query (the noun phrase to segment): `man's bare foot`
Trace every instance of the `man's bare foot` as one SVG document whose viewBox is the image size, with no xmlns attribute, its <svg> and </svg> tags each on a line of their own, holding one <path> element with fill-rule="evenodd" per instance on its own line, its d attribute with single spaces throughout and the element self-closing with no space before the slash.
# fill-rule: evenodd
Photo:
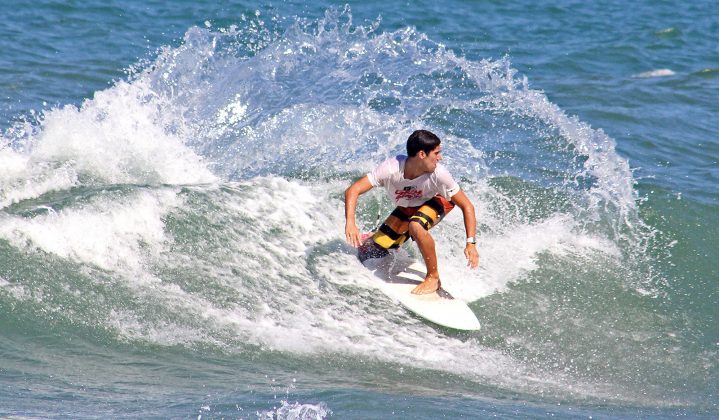
<svg viewBox="0 0 719 420">
<path fill-rule="evenodd" d="M 414 288 L 411 292 L 413 294 L 418 294 L 420 295 L 433 293 L 437 291 L 441 285 L 440 278 L 428 275 L 427 274 L 424 281 Z"/>
</svg>

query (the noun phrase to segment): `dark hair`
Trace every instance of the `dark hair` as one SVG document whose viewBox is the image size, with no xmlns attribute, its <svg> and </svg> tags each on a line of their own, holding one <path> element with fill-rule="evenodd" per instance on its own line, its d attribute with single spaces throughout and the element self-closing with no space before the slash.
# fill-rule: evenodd
<svg viewBox="0 0 719 420">
<path fill-rule="evenodd" d="M 409 137 L 406 145 L 408 157 L 415 156 L 420 151 L 425 151 L 425 153 L 429 153 L 440 145 L 441 141 L 438 136 L 427 130 L 415 130 Z"/>
</svg>

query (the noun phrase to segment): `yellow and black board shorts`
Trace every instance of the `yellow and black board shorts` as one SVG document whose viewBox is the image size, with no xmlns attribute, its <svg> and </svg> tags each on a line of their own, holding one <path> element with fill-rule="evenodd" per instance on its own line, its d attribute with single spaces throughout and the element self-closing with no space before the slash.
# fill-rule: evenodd
<svg viewBox="0 0 719 420">
<path fill-rule="evenodd" d="M 414 221 L 420 223 L 424 228 L 428 230 L 435 225 L 450 211 L 454 208 L 454 204 L 440 196 L 436 196 L 417 207 L 396 207 L 375 233 L 373 234 L 372 239 L 379 247 L 386 249 L 392 249 L 397 248 L 403 244 L 409 237 L 409 222 Z"/>
</svg>

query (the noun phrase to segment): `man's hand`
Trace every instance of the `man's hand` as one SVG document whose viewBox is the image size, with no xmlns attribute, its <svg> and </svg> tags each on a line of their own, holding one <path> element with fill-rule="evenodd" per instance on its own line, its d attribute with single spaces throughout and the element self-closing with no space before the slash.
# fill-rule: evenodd
<svg viewBox="0 0 719 420">
<path fill-rule="evenodd" d="M 473 244 L 467 243 L 465 248 L 464 253 L 468 261 L 468 266 L 473 269 L 477 269 L 479 262 L 479 255 L 475 245 Z"/>
<path fill-rule="evenodd" d="M 349 244 L 356 248 L 360 246 L 361 242 L 360 233 L 355 223 L 349 222 L 349 220 L 346 224 L 345 229 L 346 239 Z"/>
<path fill-rule="evenodd" d="M 452 198 L 452 202 L 462 209 L 466 234 L 468 239 L 476 236 L 476 219 L 474 206 L 464 192 L 460 190 Z M 479 263 L 479 255 L 475 244 L 467 243 L 464 250 L 465 257 L 467 258 L 468 263 L 467 265 L 473 269 L 477 268 Z"/>
<path fill-rule="evenodd" d="M 365 175 L 345 190 L 345 216 L 346 222 L 345 229 L 346 239 L 348 243 L 355 247 L 359 247 L 361 244 L 361 237 L 355 221 L 355 212 L 359 195 L 363 194 L 373 188 L 367 176 Z"/>
</svg>

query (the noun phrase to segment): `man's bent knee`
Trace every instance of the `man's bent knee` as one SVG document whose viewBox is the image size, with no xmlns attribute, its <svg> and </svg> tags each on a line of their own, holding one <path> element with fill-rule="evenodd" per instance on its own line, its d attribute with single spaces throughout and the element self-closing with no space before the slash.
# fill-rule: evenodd
<svg viewBox="0 0 719 420">
<path fill-rule="evenodd" d="M 420 221 L 416 220 L 411 220 L 408 227 L 408 231 L 411 237 L 416 240 L 416 238 L 424 233 L 428 233 L 428 227 Z"/>
</svg>

